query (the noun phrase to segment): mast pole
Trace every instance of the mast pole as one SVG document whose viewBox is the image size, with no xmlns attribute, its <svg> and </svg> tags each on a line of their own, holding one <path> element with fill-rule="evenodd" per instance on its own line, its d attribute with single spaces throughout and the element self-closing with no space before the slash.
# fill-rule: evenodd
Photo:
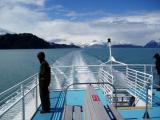
<svg viewBox="0 0 160 120">
<path fill-rule="evenodd" d="M 110 60 L 112 56 L 111 47 L 111 40 L 112 39 L 108 38 L 108 42 L 109 52 L 109 58 Z"/>
</svg>

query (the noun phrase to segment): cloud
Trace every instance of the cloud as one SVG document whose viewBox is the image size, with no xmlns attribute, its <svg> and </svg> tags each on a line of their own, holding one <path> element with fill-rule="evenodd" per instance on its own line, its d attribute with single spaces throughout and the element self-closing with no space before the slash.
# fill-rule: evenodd
<svg viewBox="0 0 160 120">
<path fill-rule="evenodd" d="M 37 0 L 27 0 L 27 3 L 26 0 L 11 0 L 11 1 L 10 5 L 8 2 L 10 2 L 6 0 L 2 5 L 1 3 L 0 12 L 0 27 L 7 29 L 14 32 L 32 32 L 32 30 L 36 25 L 39 21 L 47 20 L 47 15 L 45 13 L 41 12 L 37 12 L 28 8 L 27 6 L 22 5 L 22 3 L 26 5 L 27 4 L 41 5 L 39 4 L 43 2 L 42 1 L 40 2 Z M 0 1 L 2 2 L 4 0 Z"/>
<path fill-rule="evenodd" d="M 23 5 L 21 4 L 26 5 L 31 5 L 44 6 L 45 2 L 45 0 L 1 0 L 0 3 L 0 5 L 6 5 L 4 6 L 11 5 L 15 5 L 20 4 Z"/>
<path fill-rule="evenodd" d="M 132 43 L 142 45 L 149 41 L 153 39 L 158 40 L 160 37 L 159 33 L 160 29 L 160 18 L 158 15 L 159 13 L 151 13 L 143 15 L 127 16 L 123 16 L 105 17 L 90 21 L 79 21 L 59 20 L 55 20 L 47 21 L 39 23 L 35 29 L 34 28 L 34 33 L 48 40 L 58 38 L 64 39 L 69 43 L 73 42 L 79 44 L 83 44 L 87 43 L 88 44 L 94 40 L 101 40 L 105 41 L 108 37 L 112 38 L 112 40 L 114 44 L 121 43 Z"/>
<path fill-rule="evenodd" d="M 74 17 L 79 15 L 74 11 L 69 11 L 66 15 L 66 16 L 70 17 Z"/>
<path fill-rule="evenodd" d="M 66 9 L 61 5 L 54 5 L 48 9 L 45 5 L 45 0 L 0 0 L 0 27 L 1 27 L 10 31 L 19 33 L 22 32 L 28 32 L 32 33 L 49 41 L 51 40 L 55 40 L 60 43 L 64 42 L 65 43 L 88 44 L 93 41 L 105 41 L 109 37 L 111 38 L 114 44 L 121 43 L 126 43 L 143 44 L 151 40 L 158 40 L 160 37 L 159 30 L 160 32 L 160 15 L 159 17 L 160 12 L 155 12 L 127 15 L 109 15 L 103 11 L 88 12 L 82 13 L 78 13 L 75 11 L 70 11 Z M 54 11 L 54 14 L 61 14 L 62 18 L 57 19 L 53 18 L 51 19 L 48 14 L 48 10 L 50 12 Z M 32 9 L 31 5 L 37 6 L 37 9 Z M 77 20 L 81 17 L 84 20 Z M 91 19 L 88 19 L 88 15 Z M 93 16 L 97 16 L 96 18 Z"/>
<path fill-rule="evenodd" d="M 42 6 L 44 6 L 45 0 L 37 0 L 35 1 L 37 5 Z"/>
<path fill-rule="evenodd" d="M 143 15 L 125 16 L 124 16 L 106 17 L 92 22 L 92 26 L 97 27 L 96 29 L 102 29 L 108 33 L 109 36 L 117 43 L 118 41 L 130 43 L 139 44 L 143 44 L 153 39 L 158 40 L 160 37 L 160 35 L 158 35 L 158 31 L 160 30 L 160 19 L 159 12 L 157 13 L 148 13 Z"/>
<path fill-rule="evenodd" d="M 85 21 L 90 20 L 104 16 L 108 16 L 109 14 L 108 13 L 101 10 L 100 10 L 89 12 L 84 11 L 86 12 L 79 12 L 66 10 L 64 14 L 64 16 L 69 17 L 70 17 L 70 20 L 81 20 Z"/>
</svg>

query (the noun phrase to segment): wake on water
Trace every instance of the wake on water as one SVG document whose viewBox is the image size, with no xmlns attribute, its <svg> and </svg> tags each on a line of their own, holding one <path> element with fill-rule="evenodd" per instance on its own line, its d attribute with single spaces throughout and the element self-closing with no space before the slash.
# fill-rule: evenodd
<svg viewBox="0 0 160 120">
<path fill-rule="evenodd" d="M 53 73 L 51 85 L 51 88 L 55 89 L 61 89 L 67 85 L 69 85 L 73 83 L 91 82 L 97 82 L 98 72 L 99 67 L 92 67 L 88 65 L 100 65 L 102 62 L 95 57 L 92 56 L 88 54 L 82 50 L 76 50 L 78 51 L 74 51 L 56 60 L 56 61 L 53 65 L 53 67 L 64 66 L 69 66 L 71 67 L 59 68 L 56 70 L 64 75 L 64 79 L 58 79 L 63 77 L 61 76 L 63 75 L 59 75 L 59 76 L 56 74 L 57 72 L 52 71 Z M 126 86 L 126 82 L 125 84 L 124 79 L 125 78 L 124 74 L 115 70 L 114 71 L 113 73 L 115 77 L 114 81 L 114 85 L 118 88 L 122 88 Z M 82 88 L 82 86 L 71 86 L 71 88 Z"/>
<path fill-rule="evenodd" d="M 93 72 L 93 70 L 88 65 L 92 64 L 97 65 L 101 64 L 100 60 L 96 59 L 96 58 L 89 55 L 85 53 L 84 54 L 82 50 L 79 50 L 72 52 L 56 60 L 56 61 L 53 65 L 53 67 L 60 66 L 69 66 L 71 67 L 61 68 L 57 70 L 57 71 L 65 73 L 65 79 L 61 80 L 63 79 L 59 80 L 60 79 L 56 78 L 57 76 L 53 75 L 56 74 L 52 68 L 53 76 L 54 80 L 52 80 L 51 84 L 52 88 L 54 85 L 54 88 L 61 89 L 64 85 L 68 84 L 67 85 L 74 83 L 87 82 L 95 82 L 97 81 L 96 76 Z M 76 87 L 73 88 L 77 88 L 77 85 Z M 75 66 L 77 67 L 74 67 Z"/>
</svg>

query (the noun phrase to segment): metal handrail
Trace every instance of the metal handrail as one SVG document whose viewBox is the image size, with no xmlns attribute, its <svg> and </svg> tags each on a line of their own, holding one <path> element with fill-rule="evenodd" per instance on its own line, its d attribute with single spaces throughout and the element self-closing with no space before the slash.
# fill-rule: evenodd
<svg viewBox="0 0 160 120">
<path fill-rule="evenodd" d="M 65 107 L 67 105 L 67 101 L 66 96 L 67 96 L 67 92 L 70 86 L 77 85 L 85 85 L 98 84 L 98 85 L 101 84 L 108 84 L 113 87 L 113 88 L 115 91 L 115 95 L 116 101 L 115 106 L 117 109 L 117 93 L 116 89 L 114 85 L 108 82 L 98 82 L 96 83 L 93 82 L 89 83 L 75 83 L 68 85 L 64 91 L 65 91 L 64 102 Z"/>
<path fill-rule="evenodd" d="M 127 76 L 129 76 L 128 72 L 129 73 L 136 73 L 136 77 L 134 81 L 138 80 L 138 82 L 144 85 L 142 86 L 140 86 L 139 84 L 138 85 L 136 81 L 134 85 L 139 86 L 140 89 L 141 87 L 140 91 L 143 87 L 144 89 L 147 85 L 147 91 L 144 92 L 148 92 L 149 86 L 146 84 L 150 83 L 151 88 L 149 89 L 152 89 L 152 84 L 153 86 L 152 81 L 152 75 L 138 71 L 133 69 L 127 68 L 127 74 L 126 72 Z M 142 97 L 146 100 L 147 100 L 146 102 L 148 105 L 149 100 L 148 102 L 149 97 L 148 99 L 148 93 L 145 93 L 139 92 L 135 89 L 137 88 L 134 89 L 136 93 L 134 94 L 137 94 Z M 137 78 L 137 75 L 138 73 L 141 74 L 140 77 L 144 77 L 145 79 L 145 81 L 141 79 Z M 152 96 L 150 99 L 150 103 L 152 106 Z M 133 85 L 130 84 L 132 88 Z M 128 82 L 129 84 L 130 79 Z M 126 78 L 128 79 L 128 77 Z M 144 96 L 141 96 L 142 95 Z"/>
<path fill-rule="evenodd" d="M 6 90 L 0 93 L 0 96 L 14 88 L 22 84 L 31 78 L 39 74 L 37 73 L 27 78 L 21 82 L 17 84 Z"/>
<path fill-rule="evenodd" d="M 35 85 L 31 86 L 32 87 L 28 90 L 30 91 L 25 91 L 25 87 L 27 86 L 24 86 L 24 83 L 28 80 L 32 78 L 38 77 L 37 76 L 38 74 L 37 73 L 31 76 L 19 83 L 8 89 L 0 94 L 0 96 L 6 93 L 9 94 L 7 92 L 11 91 L 13 89 L 18 87 L 19 90 L 20 88 L 20 92 L 21 96 L 14 101 L 13 104 L 9 105 L 4 111 L 0 113 L 0 118 L 11 109 L 20 101 L 22 100 L 22 119 L 25 120 L 25 96 L 29 93 L 34 89 L 36 88 L 36 110 L 38 106 L 38 104 L 37 106 L 38 102 L 37 104 L 38 100 L 37 96 L 38 98 L 37 93 L 37 88 L 38 84 L 37 79 L 38 78 L 31 80 L 36 82 Z"/>
<path fill-rule="evenodd" d="M 16 104 L 21 100 L 24 99 L 25 96 L 31 91 L 39 85 L 37 83 L 31 90 L 26 93 L 24 93 L 24 90 L 22 90 L 22 96 L 13 104 L 1 114 L 0 113 L 0 118 L 2 116 L 9 110 Z M 24 108 L 24 103 L 23 105 L 23 110 Z M 36 102 L 36 106 L 37 108 L 37 104 Z M 21 88 L 23 89 L 23 87 Z M 25 113 L 25 112 L 24 111 L 24 113 Z M 23 117 L 24 117 L 24 116 L 23 115 Z"/>
<path fill-rule="evenodd" d="M 144 74 L 144 72 L 138 71 L 133 69 L 127 68 L 128 70 L 140 73 L 140 74 Z M 145 75 L 152 76 L 149 74 L 145 73 Z"/>
<path fill-rule="evenodd" d="M 0 93 L 0 97 L 1 96 L 5 94 L 9 94 L 7 93 L 9 92 L 21 85 L 25 84 L 27 81 L 28 80 L 32 78 L 33 77 L 37 76 L 38 74 L 37 73 L 33 75 L 19 83 L 8 89 L 3 92 Z M 154 66 L 153 64 L 127 64 L 126 67 L 140 69 L 141 70 L 142 68 L 142 71 L 144 67 L 142 66 L 145 66 L 149 68 L 150 69 L 146 69 L 149 70 L 149 72 L 153 73 L 152 69 L 151 71 L 150 68 L 151 66 L 151 70 Z M 90 67 L 98 67 L 96 66 L 100 67 L 103 66 L 101 67 L 106 66 L 110 66 L 108 65 L 104 64 L 106 65 L 74 65 L 74 67 L 82 67 L 82 68 L 87 66 Z M 54 68 L 56 67 L 57 68 L 65 67 L 63 68 L 67 67 L 65 68 L 72 67 L 73 67 L 73 65 L 71 66 L 57 66 L 53 67 L 55 66 L 51 67 Z M 123 65 L 116 64 L 112 64 L 112 67 L 117 66 L 118 67 Z M 101 84 L 105 84 L 105 82 L 101 82 Z M 153 85 L 156 85 L 152 83 L 150 83 Z M 97 83 L 93 83 L 91 84 L 95 84 Z M 36 87 L 35 85 L 33 89 Z M 75 82 L 73 85 L 76 84 Z M 35 84 L 38 85 L 38 83 Z M 30 92 L 32 90 L 31 88 Z M 59 72 L 61 73 L 60 70 Z M 92 83 L 87 83 L 90 84 Z M 160 87 L 160 86 L 156 86 L 159 87 Z M 86 72 L 85 70 L 84 72 Z M 26 92 L 25 94 L 27 94 Z M 21 99 L 22 101 L 22 98 Z M 37 105 L 37 102 L 36 103 Z"/>
<path fill-rule="evenodd" d="M 146 80 L 148 76 L 149 78 L 153 75 L 151 75 L 146 73 L 146 67 L 149 66 L 149 68 L 152 67 L 155 65 L 151 64 L 127 64 L 126 63 L 125 68 L 126 66 L 125 71 L 131 70 L 131 72 L 137 72 L 137 70 L 138 68 L 138 73 L 143 75 L 144 78 L 145 76 Z M 106 67 L 111 65 L 107 64 L 109 65 L 105 64 L 101 64 L 99 65 L 84 65 L 86 66 L 82 65 L 74 65 L 75 68 L 79 67 L 78 68 L 80 67 L 81 68 L 88 66 L 89 67 L 98 67 L 96 66 L 101 67 Z M 57 67 L 60 68 L 69 68 L 73 67 L 73 65 L 71 66 L 55 66 L 57 68 Z M 112 64 L 112 67 L 116 67 L 117 66 L 118 68 L 123 65 L 119 64 Z M 154 72 L 149 69 L 149 73 L 152 72 L 150 73 Z M 136 70 L 132 69 L 130 68 L 135 68 Z M 149 81 L 146 81 L 146 85 L 148 82 Z M 140 72 L 142 71 L 144 71 L 145 72 Z M 52 67 L 53 69 L 54 67 L 54 66 Z M 85 71 L 84 71 L 85 73 L 87 72 Z M 144 68 L 145 66 L 145 70 Z M 63 72 L 62 70 L 61 72 Z M 141 69 L 142 67 L 142 70 Z M 81 72 L 81 69 L 80 70 Z M 140 68 L 140 71 L 139 70 Z"/>
<path fill-rule="evenodd" d="M 122 66 L 143 66 L 143 67 L 146 66 L 156 66 L 153 64 L 126 64 Z M 103 63 L 104 64 L 91 65 L 93 64 L 87 65 L 73 65 L 76 67 L 91 66 L 94 66 L 92 67 L 96 66 L 95 67 L 98 66 L 108 66 L 111 64 L 107 64 Z M 60 68 L 63 67 L 63 68 L 67 67 L 65 68 L 73 66 L 71 65 L 59 65 L 55 67 L 58 68 L 56 67 Z M 121 64 L 112 64 L 112 66 L 121 66 L 123 65 Z M 51 68 L 55 68 L 54 66 L 51 66 Z"/>
</svg>

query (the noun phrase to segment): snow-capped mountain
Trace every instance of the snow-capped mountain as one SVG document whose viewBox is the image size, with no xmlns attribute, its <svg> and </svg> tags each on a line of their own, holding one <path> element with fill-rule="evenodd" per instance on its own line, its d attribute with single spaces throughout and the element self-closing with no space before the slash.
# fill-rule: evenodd
<svg viewBox="0 0 160 120">
<path fill-rule="evenodd" d="M 156 42 L 155 40 L 151 40 L 151 41 L 147 43 L 144 47 L 149 48 L 159 48 L 160 46 L 160 42 Z"/>
<path fill-rule="evenodd" d="M 11 32 L 5 29 L 1 28 L 0 29 L 0 35 L 3 35 L 7 33 L 14 33 L 12 32 Z"/>
<path fill-rule="evenodd" d="M 84 47 L 89 48 L 98 48 L 107 47 L 107 42 L 97 41 L 95 42 L 93 42 L 86 46 Z"/>
<path fill-rule="evenodd" d="M 154 41 L 156 40 L 152 40 L 150 41 L 143 46 L 140 45 L 128 44 L 123 43 L 125 44 L 120 44 L 112 45 L 112 47 L 117 48 L 144 48 L 142 47 L 147 48 L 160 48 L 160 42 Z M 106 48 L 107 46 L 107 42 L 92 42 L 92 43 L 84 47 L 87 48 Z"/>
</svg>

